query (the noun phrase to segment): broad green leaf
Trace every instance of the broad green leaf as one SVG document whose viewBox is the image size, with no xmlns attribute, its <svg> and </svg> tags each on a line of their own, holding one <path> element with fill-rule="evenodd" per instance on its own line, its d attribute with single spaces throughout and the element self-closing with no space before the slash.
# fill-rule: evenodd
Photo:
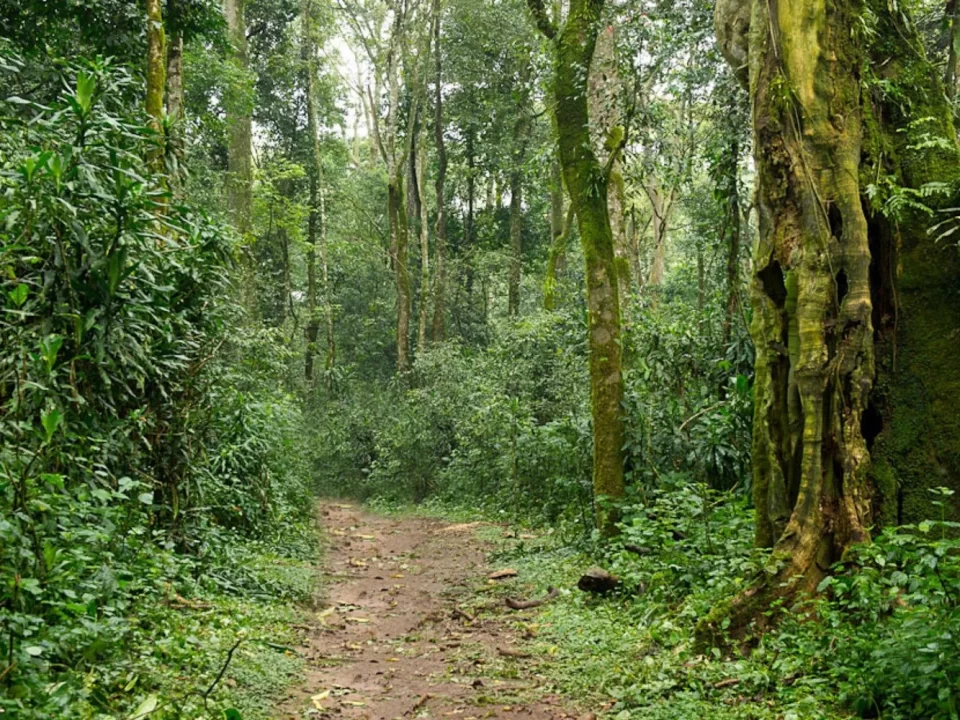
<svg viewBox="0 0 960 720">
<path fill-rule="evenodd" d="M 158 698 L 155 694 L 151 694 L 144 699 L 133 713 L 129 716 L 128 720 L 139 720 L 147 716 L 156 710 L 159 703 Z"/>
</svg>

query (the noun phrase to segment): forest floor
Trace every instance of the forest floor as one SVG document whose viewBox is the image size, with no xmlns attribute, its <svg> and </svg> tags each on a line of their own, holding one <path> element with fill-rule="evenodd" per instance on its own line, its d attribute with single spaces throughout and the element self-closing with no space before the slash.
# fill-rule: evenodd
<svg viewBox="0 0 960 720">
<path fill-rule="evenodd" d="M 538 720 L 594 717 L 592 713 L 579 714 L 574 701 L 551 691 L 547 678 L 538 672 L 538 660 L 523 646 L 532 636 L 531 625 L 537 610 L 509 611 L 502 600 L 511 579 L 493 580 L 489 575 L 503 569 L 486 566 L 487 543 L 477 535 L 484 523 L 456 523 L 415 516 L 381 516 L 352 505 L 324 502 L 319 508 L 320 523 L 327 539 L 323 591 L 304 631 L 305 681 L 291 691 L 274 718 L 349 718 L 377 720 L 418 717 L 476 719 L 485 718 L 518 718 Z"/>
</svg>

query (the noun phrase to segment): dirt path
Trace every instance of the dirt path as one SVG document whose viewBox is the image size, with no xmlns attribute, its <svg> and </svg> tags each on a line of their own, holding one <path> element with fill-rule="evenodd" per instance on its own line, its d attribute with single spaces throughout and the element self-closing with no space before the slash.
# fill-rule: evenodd
<svg viewBox="0 0 960 720">
<path fill-rule="evenodd" d="M 431 519 L 380 517 L 349 505 L 325 504 L 320 509 L 328 540 L 324 597 L 307 633 L 304 653 L 308 666 L 306 682 L 282 706 L 279 718 L 352 718 L 374 720 L 421 717 L 474 719 L 489 718 L 559 719 L 578 716 L 562 698 L 549 693 L 545 679 L 537 674 L 535 660 L 524 653 L 516 617 L 484 612 L 482 619 L 457 609 L 464 602 L 476 598 L 476 590 L 487 583 L 483 543 L 476 538 L 476 525 L 454 525 Z"/>
</svg>

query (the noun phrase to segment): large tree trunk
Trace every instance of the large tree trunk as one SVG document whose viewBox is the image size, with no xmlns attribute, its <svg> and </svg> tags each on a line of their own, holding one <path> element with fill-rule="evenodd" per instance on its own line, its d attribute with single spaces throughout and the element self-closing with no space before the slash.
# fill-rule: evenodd
<svg viewBox="0 0 960 720">
<path fill-rule="evenodd" d="M 900 218 L 901 247 L 880 219 L 869 222 L 864 212 L 866 193 L 860 178 L 875 178 L 881 167 L 907 186 L 958 177 L 956 152 L 923 151 L 903 133 L 911 119 L 900 116 L 901 100 L 865 95 L 859 69 L 874 62 L 899 92 L 923 100 L 924 113 L 935 116 L 935 131 L 955 145 L 952 123 L 935 76 L 901 26 L 895 26 L 886 2 L 868 0 L 877 19 L 878 58 L 868 58 L 871 48 L 860 46 L 856 26 L 862 8 L 853 0 L 828 5 L 800 0 L 752 0 L 748 49 L 738 47 L 748 36 L 729 32 L 747 13 L 732 0 L 717 6 L 718 35 L 727 37 L 726 58 L 748 57 L 760 224 L 751 287 L 756 362 L 753 473 L 757 545 L 774 548 L 770 572 L 701 625 L 701 637 L 717 636 L 720 618 L 731 615 L 731 630 L 739 633 L 751 619 L 761 624 L 772 601 L 815 590 L 834 562 L 853 544 L 869 540 L 869 529 L 890 499 L 881 474 L 900 479 L 901 484 L 956 484 L 960 473 L 960 421 L 950 406 L 960 395 L 960 354 L 948 338 L 960 322 L 955 303 L 945 308 L 946 289 L 958 286 L 956 251 L 944 252 L 925 232 L 923 216 Z M 880 393 L 873 393 L 878 353 L 882 357 Z"/>
<path fill-rule="evenodd" d="M 436 204 L 434 285 L 433 296 L 434 307 L 431 336 L 435 342 L 445 339 L 445 259 L 447 238 L 446 227 L 445 189 L 447 160 L 443 130 L 442 77 L 441 29 L 441 9 L 440 0 L 433 0 L 434 24 L 433 28 L 434 54 L 434 134 L 437 158 L 437 172 L 435 180 Z"/>
<path fill-rule="evenodd" d="M 947 27 L 948 56 L 946 66 L 944 83 L 947 96 L 952 100 L 956 95 L 958 76 L 958 45 L 960 45 L 960 2 L 956 0 L 947 0 L 945 11 L 945 20 Z"/>
<path fill-rule="evenodd" d="M 625 306 L 629 297 L 632 285 L 625 217 L 625 189 L 618 146 L 624 130 L 622 126 L 623 120 L 619 105 L 622 88 L 617 63 L 614 26 L 607 26 L 599 32 L 588 81 L 589 91 L 589 109 L 594 147 L 600 162 L 606 164 L 611 152 L 617 153 L 609 167 L 608 203 L 611 231 L 613 236 L 621 309 Z"/>
<path fill-rule="evenodd" d="M 166 112 L 169 117 L 176 122 L 182 121 L 184 114 L 183 54 L 184 50 L 184 41 L 182 33 L 175 33 L 169 44 L 167 51 L 166 76 Z"/>
<path fill-rule="evenodd" d="M 524 58 L 518 77 L 518 103 L 515 109 L 517 115 L 514 125 L 513 141 L 514 146 L 510 179 L 510 190 L 511 196 L 509 213 L 510 259 L 508 290 L 508 316 L 512 318 L 519 315 L 522 268 L 522 245 L 523 217 L 522 198 L 527 138 L 530 122 L 527 114 L 528 84 L 531 69 L 530 58 Z"/>
<path fill-rule="evenodd" d="M 252 231 L 252 190 L 253 180 L 252 157 L 252 111 L 247 82 L 249 73 L 247 47 L 245 12 L 245 0 L 224 0 L 224 12 L 229 43 L 228 60 L 234 68 L 224 94 L 227 137 L 227 175 L 225 180 L 226 202 L 230 219 L 241 240 L 241 301 L 251 319 L 257 317 L 257 269 L 254 254 L 247 244 Z"/>
<path fill-rule="evenodd" d="M 542 0 L 527 0 L 539 27 L 553 43 L 555 74 L 553 88 L 559 152 L 565 183 L 577 218 L 586 264 L 587 301 L 589 320 L 589 355 L 594 444 L 593 483 L 595 496 L 604 500 L 618 501 L 624 496 L 622 399 L 623 393 L 620 335 L 620 312 L 615 254 L 608 207 L 608 179 L 592 147 L 588 108 L 587 73 L 594 51 L 603 0 L 571 0 L 566 20 L 559 29 L 548 16 Z M 615 533 L 616 513 L 602 501 L 598 505 L 598 527 L 604 535 Z"/>
</svg>

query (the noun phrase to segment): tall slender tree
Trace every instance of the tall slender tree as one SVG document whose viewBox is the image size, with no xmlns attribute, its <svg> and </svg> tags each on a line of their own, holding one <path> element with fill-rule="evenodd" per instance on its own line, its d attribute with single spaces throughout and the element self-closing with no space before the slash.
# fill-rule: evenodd
<svg viewBox="0 0 960 720">
<path fill-rule="evenodd" d="M 589 354 L 593 424 L 593 486 L 595 495 L 603 500 L 598 507 L 598 526 L 605 535 L 615 534 L 617 514 L 606 506 L 607 501 L 618 501 L 624 494 L 623 444 L 624 438 L 622 413 L 623 377 L 621 362 L 621 322 L 614 242 L 609 219 L 608 195 L 610 163 L 603 167 L 594 152 L 590 134 L 587 78 L 597 39 L 604 0 L 571 0 L 566 20 L 559 25 L 550 16 L 542 0 L 527 0 L 536 24 L 551 46 L 554 64 L 553 99 L 560 161 L 566 186 L 577 220 L 586 263 L 587 300 L 589 319 Z M 616 158 L 621 148 L 616 146 L 609 157 Z"/>
</svg>

